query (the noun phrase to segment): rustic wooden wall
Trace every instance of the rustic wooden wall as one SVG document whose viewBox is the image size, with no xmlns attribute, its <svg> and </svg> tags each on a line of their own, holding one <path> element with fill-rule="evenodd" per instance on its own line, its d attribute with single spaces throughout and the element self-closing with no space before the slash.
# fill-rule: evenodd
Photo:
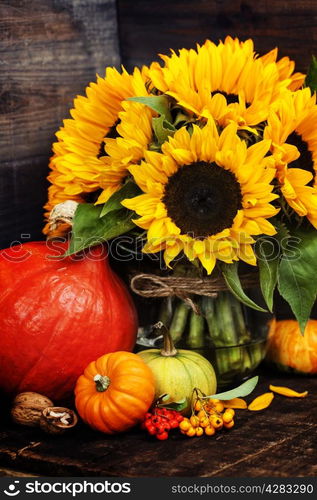
<svg viewBox="0 0 317 500">
<path fill-rule="evenodd" d="M 96 72 L 103 74 L 105 65 L 118 65 L 120 61 L 118 45 L 115 0 L 1 0 L 0 5 L 0 184 L 0 247 L 6 246 L 13 240 L 21 240 L 21 235 L 30 234 L 32 239 L 40 238 L 43 221 L 42 206 L 46 198 L 46 185 L 47 165 L 55 132 L 67 114 L 75 95 L 83 91 L 88 82 L 95 79 Z"/>
<path fill-rule="evenodd" d="M 263 53 L 276 46 L 280 46 L 280 55 L 289 55 L 295 59 L 300 70 L 305 70 L 310 59 L 312 53 L 317 54 L 317 0 L 311 0 L 197 0 L 193 1 L 183 0 L 161 0 L 157 1 L 149 0 L 118 0 L 118 10 L 121 48 L 123 62 L 130 68 L 135 65 L 146 64 L 152 60 L 158 52 L 167 53 L 170 48 L 177 49 L 183 47 L 189 48 L 197 42 L 201 43 L 207 38 L 216 41 L 223 38 L 227 35 L 238 36 L 244 39 L 250 37 L 255 40 L 257 51 Z"/>
<path fill-rule="evenodd" d="M 305 70 L 312 53 L 317 54 L 317 0 L 259 0 L 255 2 L 247 0 L 172 0 L 20 0 L 0 0 L 0 248 L 17 239 L 21 240 L 21 234 L 30 234 L 32 239 L 40 238 L 43 219 L 42 206 L 46 197 L 46 185 L 47 165 L 55 132 L 68 112 L 74 96 L 82 92 L 89 81 L 94 80 L 96 72 L 102 72 L 106 65 L 120 65 L 119 44 L 123 62 L 128 68 L 152 61 L 158 52 L 168 52 L 169 48 L 189 47 L 208 38 L 215 41 L 229 34 L 243 38 L 254 37 L 258 52 L 264 52 L 276 45 L 281 46 L 280 55 L 289 55 L 295 58 L 299 69 Z M 119 26 L 119 43 L 117 33 L 116 7 Z"/>
</svg>

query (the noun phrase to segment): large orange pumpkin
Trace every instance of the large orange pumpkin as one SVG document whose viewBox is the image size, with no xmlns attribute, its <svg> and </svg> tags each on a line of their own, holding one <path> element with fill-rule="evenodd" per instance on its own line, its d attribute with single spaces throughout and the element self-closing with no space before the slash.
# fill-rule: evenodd
<svg viewBox="0 0 317 500">
<path fill-rule="evenodd" d="M 301 334 L 297 320 L 282 320 L 280 321 L 272 320 L 270 326 L 268 346 L 268 351 L 266 357 L 268 361 L 278 364 L 281 367 L 290 368 L 299 372 L 310 374 L 317 374 L 317 320 L 310 319 L 307 324 L 304 335 Z"/>
<path fill-rule="evenodd" d="M 44 242 L 33 242 L 0 251 L 0 389 L 12 395 L 19 392 L 30 391 L 41 393 L 56 401 L 63 399 L 72 394 L 77 379 L 89 362 L 106 353 L 118 350 L 133 350 L 137 331 L 137 320 L 136 311 L 128 291 L 122 282 L 110 268 L 105 247 L 95 247 L 77 258 L 50 258 L 64 253 L 68 245 L 57 242 L 48 245 Z"/>
<path fill-rule="evenodd" d="M 153 401 L 155 393 L 154 377 L 149 367 L 136 354 L 119 351 L 102 356 L 95 361 L 90 363 L 78 380 L 75 389 L 75 402 L 77 410 L 82 419 L 93 428 L 108 434 L 112 434 L 124 431 L 132 427 L 141 421 Z"/>
</svg>

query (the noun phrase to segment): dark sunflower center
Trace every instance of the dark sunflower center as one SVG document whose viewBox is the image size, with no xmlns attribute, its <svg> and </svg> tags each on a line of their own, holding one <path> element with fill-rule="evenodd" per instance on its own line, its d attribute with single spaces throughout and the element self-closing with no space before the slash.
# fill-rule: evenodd
<svg viewBox="0 0 317 500">
<path fill-rule="evenodd" d="M 287 165 L 291 168 L 300 168 L 310 172 L 314 173 L 312 153 L 308 148 L 307 142 L 302 139 L 301 135 L 297 134 L 296 132 L 292 132 L 287 139 L 287 143 L 291 144 L 297 147 L 300 153 L 299 158 Z"/>
<path fill-rule="evenodd" d="M 181 167 L 177 172 L 170 177 L 166 185 L 163 200 L 169 216 L 180 229 L 183 234 L 188 234 L 195 238 L 203 238 L 218 233 L 224 229 L 232 226 L 233 220 L 237 212 L 242 207 L 242 196 L 239 183 L 233 173 L 222 168 L 213 163 L 198 162 Z"/>
</svg>

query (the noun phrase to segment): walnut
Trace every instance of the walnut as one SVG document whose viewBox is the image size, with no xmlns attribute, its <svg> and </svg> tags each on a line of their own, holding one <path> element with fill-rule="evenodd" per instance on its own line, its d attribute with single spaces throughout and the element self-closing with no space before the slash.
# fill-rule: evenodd
<svg viewBox="0 0 317 500">
<path fill-rule="evenodd" d="M 24 392 L 19 394 L 15 397 L 11 411 L 11 416 L 14 422 L 18 424 L 33 427 L 39 426 L 41 416 L 43 409 L 54 404 L 49 398 L 40 394 L 33 392 Z"/>
<path fill-rule="evenodd" d="M 76 425 L 78 421 L 78 417 L 74 411 L 67 408 L 50 406 L 44 409 L 41 416 L 40 421 L 40 425 L 41 429 L 50 434 L 61 434 L 72 428 Z"/>
</svg>

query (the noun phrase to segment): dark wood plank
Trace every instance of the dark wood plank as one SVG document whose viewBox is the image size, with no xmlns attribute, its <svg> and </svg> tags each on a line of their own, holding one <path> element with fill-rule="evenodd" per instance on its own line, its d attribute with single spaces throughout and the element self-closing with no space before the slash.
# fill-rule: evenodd
<svg viewBox="0 0 317 500">
<path fill-rule="evenodd" d="M 86 85 L 95 79 L 96 72 L 103 74 L 105 66 L 120 64 L 118 44 L 115 0 L 11 0 L 2 0 L 0 6 L 0 148 L 1 153 L 0 176 L 0 246 L 7 246 L 12 240 L 21 239 L 21 234 L 30 234 L 32 239 L 40 238 L 43 221 L 43 213 L 42 206 L 46 198 L 48 163 L 55 131 L 59 128 L 63 119 L 69 116 L 68 111 L 75 96 L 83 93 Z"/>
<path fill-rule="evenodd" d="M 191 2 L 184 0 L 175 0 L 171 2 L 167 0 L 156 1 L 140 0 L 133 2 L 129 0 L 118 0 L 118 10 L 123 63 L 130 68 L 135 65 L 146 64 L 155 59 L 158 52 L 168 53 L 170 48 L 177 49 L 184 47 L 189 48 L 203 42 L 208 38 L 214 40 L 223 39 L 226 35 L 237 36 L 243 39 L 251 37 L 255 42 L 256 50 L 261 53 L 267 52 L 276 46 L 280 46 L 280 55 L 288 55 L 296 60 L 299 70 L 305 71 L 312 53 L 317 53 L 317 38 L 316 34 L 317 18 L 317 3 L 313 0 L 283 0 L 250 2 L 250 0 L 230 0 L 212 1 L 198 0 Z"/>
<path fill-rule="evenodd" d="M 237 411 L 236 425 L 233 430 L 220 432 L 216 437 L 190 439 L 174 432 L 168 441 L 160 442 L 149 437 L 137 429 L 123 435 L 109 437 L 93 431 L 83 425 L 77 428 L 72 435 L 62 436 L 53 438 L 35 430 L 14 426 L 8 423 L 3 423 L 0 433 L 0 467 L 21 470 L 42 475 L 61 476 L 112 476 L 143 477 L 177 476 L 206 477 L 295 477 L 316 475 L 316 436 L 317 424 L 315 414 L 317 395 L 317 379 L 262 375 L 260 385 L 249 399 L 268 390 L 269 382 L 278 385 L 286 385 L 300 391 L 307 389 L 311 392 L 306 399 L 291 399 L 276 395 L 271 407 L 261 412 Z"/>
</svg>

